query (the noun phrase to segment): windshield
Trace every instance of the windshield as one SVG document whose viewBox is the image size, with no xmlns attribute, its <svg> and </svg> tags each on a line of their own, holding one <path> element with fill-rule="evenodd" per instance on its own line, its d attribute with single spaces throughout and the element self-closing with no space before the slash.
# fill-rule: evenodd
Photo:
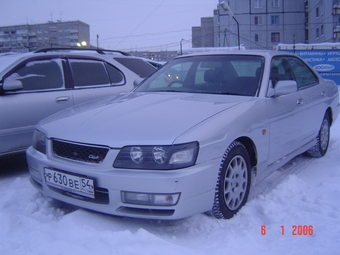
<svg viewBox="0 0 340 255">
<path fill-rule="evenodd" d="M 206 56 L 190 56 L 173 60 L 158 71 L 138 87 L 135 91 L 140 92 L 178 92 L 201 93 L 224 94 L 229 94 L 247 96 L 255 96 L 261 80 L 261 76 L 263 72 L 264 58 L 260 56 L 242 55 L 208 55 Z"/>
<path fill-rule="evenodd" d="M 155 68 L 151 65 L 145 61 L 141 59 L 135 58 L 116 58 L 114 59 L 138 75 L 142 78 L 148 77 L 150 75 L 156 71 L 156 68 Z"/>
</svg>

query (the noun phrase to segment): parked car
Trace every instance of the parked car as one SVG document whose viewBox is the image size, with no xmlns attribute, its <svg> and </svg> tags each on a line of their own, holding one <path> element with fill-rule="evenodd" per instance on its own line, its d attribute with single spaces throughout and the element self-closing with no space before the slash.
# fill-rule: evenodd
<svg viewBox="0 0 340 255">
<path fill-rule="evenodd" d="M 251 187 L 296 156 L 305 152 L 314 157 L 321 157 L 327 152 L 330 136 L 330 127 L 339 114 L 339 91 L 333 81 L 325 80 L 300 58 L 294 55 L 277 52 L 243 51 L 230 51 L 181 56 L 169 62 L 141 84 L 133 92 L 78 106 L 59 113 L 40 122 L 35 132 L 33 146 L 27 150 L 27 158 L 32 184 L 45 195 L 77 206 L 109 214 L 150 219 L 178 219 L 208 211 L 218 218 L 230 219 L 246 203 Z M 169 80 L 169 74 L 176 74 L 176 78 Z"/>
<path fill-rule="evenodd" d="M 152 65 L 157 69 L 161 68 L 165 63 L 166 65 L 166 62 L 164 61 L 157 61 L 149 59 L 145 59 L 145 61 Z"/>
<path fill-rule="evenodd" d="M 124 56 L 124 53 L 116 51 L 63 49 L 50 48 L 31 53 L 19 54 L 3 54 L 0 58 L 0 114 L 1 118 L 0 127 L 0 156 L 6 154 L 22 151 L 28 148 L 32 143 L 33 132 L 38 121 L 56 112 L 80 103 L 121 92 L 130 91 L 134 88 L 133 84 L 139 82 L 157 69 L 143 60 L 130 56 Z"/>
</svg>

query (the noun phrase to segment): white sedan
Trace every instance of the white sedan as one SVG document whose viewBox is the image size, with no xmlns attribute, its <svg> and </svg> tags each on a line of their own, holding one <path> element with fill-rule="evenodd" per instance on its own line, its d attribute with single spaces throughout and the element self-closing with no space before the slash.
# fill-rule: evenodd
<svg viewBox="0 0 340 255">
<path fill-rule="evenodd" d="M 134 89 L 134 82 L 139 82 L 153 73 L 156 69 L 142 59 L 130 56 L 124 56 L 122 52 L 94 49 L 48 48 L 33 52 L 18 54 L 8 54 L 0 55 L 0 156 L 25 151 L 32 143 L 32 139 L 36 124 L 44 118 L 57 112 L 75 105 L 94 100 L 103 97 L 116 94 Z"/>
<path fill-rule="evenodd" d="M 312 157 L 321 157 L 326 153 L 330 138 L 330 127 L 339 114 L 339 92 L 334 82 L 324 79 L 300 58 L 294 55 L 277 52 L 243 51 L 232 51 L 180 56 L 166 64 L 132 92 L 81 105 L 61 112 L 40 122 L 34 134 L 34 144 L 26 152 L 32 183 L 39 191 L 48 196 L 80 207 L 115 215 L 151 219 L 177 219 L 209 211 L 217 218 L 231 219 L 245 204 L 251 187 L 296 156 L 305 152 Z"/>
</svg>

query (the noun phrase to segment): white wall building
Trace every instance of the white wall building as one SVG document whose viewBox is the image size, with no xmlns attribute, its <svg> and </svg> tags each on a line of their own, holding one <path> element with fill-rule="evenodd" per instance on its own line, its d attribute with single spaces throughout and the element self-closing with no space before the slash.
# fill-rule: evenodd
<svg viewBox="0 0 340 255">
<path fill-rule="evenodd" d="M 90 28 L 88 24 L 80 21 L 73 21 L 63 22 L 57 21 L 59 22 L 51 22 L 39 24 L 29 24 L 19 25 L 0 27 L 0 52 L 22 52 L 33 51 L 41 48 L 52 47 L 72 47 L 77 46 L 77 43 L 86 42 L 89 47 L 90 33 Z"/>
</svg>

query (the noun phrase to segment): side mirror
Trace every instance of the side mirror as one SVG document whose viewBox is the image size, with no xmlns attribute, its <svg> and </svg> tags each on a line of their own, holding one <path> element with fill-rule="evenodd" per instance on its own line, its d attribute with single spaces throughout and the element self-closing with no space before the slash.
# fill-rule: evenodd
<svg viewBox="0 0 340 255">
<path fill-rule="evenodd" d="M 273 88 L 271 87 L 268 92 L 268 96 L 271 97 L 278 97 L 284 95 L 290 94 L 295 92 L 298 90 L 296 81 L 292 80 L 281 80 L 277 82 L 275 88 Z"/>
<path fill-rule="evenodd" d="M 23 86 L 21 81 L 17 79 L 19 76 L 19 75 L 15 73 L 5 79 L 3 82 L 3 90 L 6 91 L 14 91 L 23 89 Z"/>
</svg>

